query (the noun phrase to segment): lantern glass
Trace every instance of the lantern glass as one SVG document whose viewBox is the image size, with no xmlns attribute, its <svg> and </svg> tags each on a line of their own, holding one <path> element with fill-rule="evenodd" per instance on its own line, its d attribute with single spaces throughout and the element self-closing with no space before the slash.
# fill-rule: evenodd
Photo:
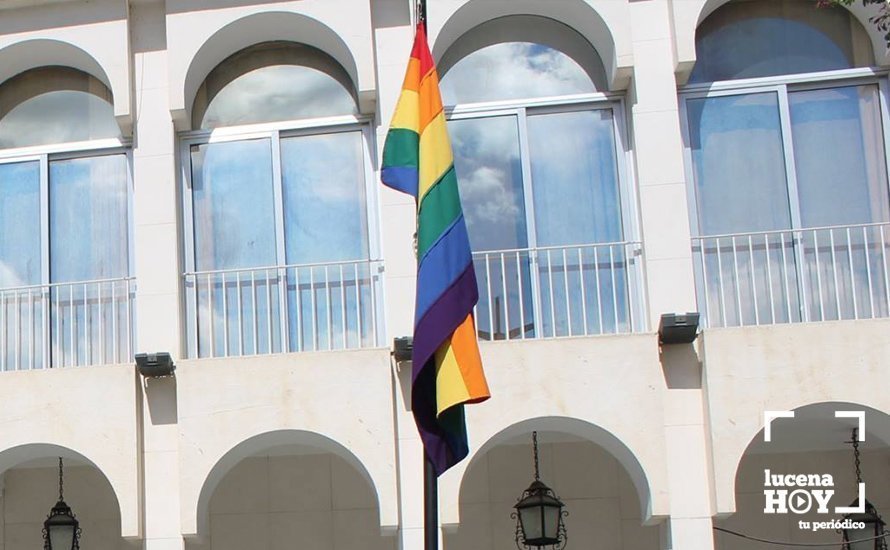
<svg viewBox="0 0 890 550">
<path fill-rule="evenodd" d="M 52 509 L 50 515 L 44 523 L 47 550 L 73 550 L 77 548 L 77 538 L 79 523 L 72 513 L 71 510 L 64 501 L 59 501 Z"/>
<path fill-rule="evenodd" d="M 74 535 L 75 531 L 75 526 L 68 524 L 70 525 L 54 525 L 49 527 L 49 537 L 51 546 L 51 550 L 68 550 L 73 548 Z"/>
<path fill-rule="evenodd" d="M 554 504 L 549 503 L 543 506 L 543 513 L 544 525 L 543 529 L 545 538 L 555 541 L 558 540 L 559 530 L 560 513 L 561 507 Z"/>
<path fill-rule="evenodd" d="M 519 509 L 519 516 L 521 524 L 521 528 L 525 539 L 528 542 L 540 540 L 544 537 L 542 515 L 543 507 L 539 505 L 531 505 Z"/>
</svg>

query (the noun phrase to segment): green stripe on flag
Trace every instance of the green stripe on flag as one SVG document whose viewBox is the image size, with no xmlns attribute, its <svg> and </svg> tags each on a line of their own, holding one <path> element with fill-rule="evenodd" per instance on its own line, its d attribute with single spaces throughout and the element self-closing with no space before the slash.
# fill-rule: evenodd
<svg viewBox="0 0 890 550">
<path fill-rule="evenodd" d="M 461 207 L 457 181 L 454 168 L 452 165 L 442 177 L 423 198 L 418 216 L 417 231 L 418 258 L 422 258 L 426 252 L 461 213 Z"/>
<path fill-rule="evenodd" d="M 383 155 L 383 167 L 404 166 L 410 166 L 417 167 L 419 164 L 419 135 L 414 131 L 401 128 L 393 128 L 389 130 L 386 138 Z"/>
</svg>

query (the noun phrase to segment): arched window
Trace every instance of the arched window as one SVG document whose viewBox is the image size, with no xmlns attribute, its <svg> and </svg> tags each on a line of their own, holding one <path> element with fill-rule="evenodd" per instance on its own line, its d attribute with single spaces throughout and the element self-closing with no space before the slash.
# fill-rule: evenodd
<svg viewBox="0 0 890 550">
<path fill-rule="evenodd" d="M 815 3 L 801 0 L 748 0 L 731 2 L 718 9 L 701 24 L 697 34 L 697 62 L 688 87 L 681 92 L 687 142 L 699 282 L 699 301 L 712 326 L 772 323 L 881 316 L 888 315 L 884 262 L 890 215 L 884 129 L 888 115 L 881 106 L 886 94 L 886 79 L 856 69 L 873 63 L 872 48 L 863 26 L 844 9 L 818 9 Z"/>
<path fill-rule="evenodd" d="M 129 356 L 132 303 L 129 243 L 129 173 L 127 152 L 123 148 L 108 89 L 94 77 L 67 67 L 46 67 L 26 71 L 0 84 L 0 319 L 0 366 L 2 370 L 119 362 Z"/>
<path fill-rule="evenodd" d="M 372 272 L 371 205 L 367 122 L 359 118 L 350 80 L 341 66 L 320 51 L 300 44 L 274 42 L 256 45 L 232 55 L 209 73 L 194 100 L 193 119 L 198 131 L 183 135 L 183 157 L 189 164 L 184 195 L 187 234 L 186 279 L 189 303 L 189 353 L 201 357 L 360 347 L 376 344 L 375 276 Z"/>
<path fill-rule="evenodd" d="M 468 32 L 442 56 L 442 98 L 450 110 L 449 125 L 462 201 L 475 258 L 481 298 L 476 317 L 482 339 L 503 339 L 625 332 L 635 328 L 628 268 L 636 251 L 625 216 L 622 102 L 605 95 L 605 75 L 602 63 L 592 46 L 574 30 L 554 20 L 532 16 L 517 16 L 489 21 Z"/>
</svg>

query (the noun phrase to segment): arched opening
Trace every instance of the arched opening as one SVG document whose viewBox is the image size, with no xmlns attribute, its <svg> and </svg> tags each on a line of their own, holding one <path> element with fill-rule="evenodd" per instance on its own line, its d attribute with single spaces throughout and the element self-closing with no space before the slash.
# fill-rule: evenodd
<svg viewBox="0 0 890 550">
<path fill-rule="evenodd" d="M 249 47 L 227 58 L 210 72 L 198 90 L 193 109 L 193 127 L 202 129 L 258 123 L 357 114 L 357 106 L 348 74 L 336 61 L 316 48 L 291 42 L 266 42 Z"/>
<path fill-rule="evenodd" d="M 890 509 L 890 492 L 887 487 L 890 476 L 890 415 L 872 408 L 850 403 L 827 402 L 803 406 L 794 410 L 795 418 L 779 418 L 771 421 L 770 442 L 766 442 L 763 429 L 753 438 L 739 461 L 735 481 L 736 512 L 729 517 L 715 520 L 715 526 L 751 536 L 795 544 L 836 543 L 840 548 L 841 538 L 835 527 L 825 527 L 818 524 L 844 520 L 844 514 L 836 512 L 835 507 L 849 507 L 858 496 L 852 437 L 853 430 L 864 424 L 864 437 L 860 435 L 861 477 L 865 485 L 865 497 L 886 519 Z M 732 534 L 718 531 L 715 535 L 716 550 L 742 550 L 750 547 L 750 541 Z M 836 417 L 836 411 L 862 413 L 862 425 L 857 417 Z M 811 491 L 825 491 L 817 496 L 826 502 L 820 511 L 820 502 Z M 794 492 L 801 490 L 808 494 Z"/>
<path fill-rule="evenodd" d="M 121 133 L 114 116 L 113 102 L 110 90 L 96 78 L 84 72 L 66 67 L 54 66 L 32 69 L 19 74 L 0 85 L 0 149 L 85 141 L 120 137 Z"/>
<path fill-rule="evenodd" d="M 72 450 L 54 445 L 27 445 L 0 452 L 0 462 L 5 468 L 2 473 L 2 536 L 3 548 L 11 550 L 27 550 L 43 547 L 43 523 L 59 496 L 59 480 L 58 457 L 62 457 L 64 466 L 64 499 L 78 519 L 82 532 L 80 541 L 81 547 L 99 550 L 124 550 L 134 548 L 134 544 L 121 538 L 121 515 L 117 498 L 107 478 L 89 459 Z"/>
<path fill-rule="evenodd" d="M 564 432 L 559 430 L 559 424 L 549 423 L 547 431 L 538 431 L 540 475 L 543 482 L 555 491 L 568 513 L 565 524 L 569 546 L 607 548 L 618 550 L 660 550 L 659 527 L 642 525 L 641 496 L 631 474 L 614 454 L 602 446 L 576 434 L 576 427 L 566 423 Z M 500 550 L 515 548 L 516 521 L 510 516 L 518 499 L 534 478 L 532 435 L 528 429 L 532 424 L 524 423 L 521 430 L 512 430 L 509 435 L 475 455 L 462 480 L 460 495 L 460 523 L 455 530 L 446 530 L 444 541 L 445 550 L 469 548 Z"/>
<path fill-rule="evenodd" d="M 302 547 L 333 550 L 395 550 L 396 538 L 381 535 L 377 494 L 367 473 L 355 457 L 339 444 L 316 434 L 294 431 L 281 431 L 257 436 L 235 447 L 218 462 L 205 483 L 198 513 L 208 515 L 209 521 L 200 538 L 186 541 L 186 550 L 231 550 L 247 548 L 281 548 Z"/>
</svg>

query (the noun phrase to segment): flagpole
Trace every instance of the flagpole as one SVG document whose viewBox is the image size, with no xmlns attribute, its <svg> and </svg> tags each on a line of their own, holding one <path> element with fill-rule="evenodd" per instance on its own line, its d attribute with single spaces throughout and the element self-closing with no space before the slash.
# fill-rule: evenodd
<svg viewBox="0 0 890 550">
<path fill-rule="evenodd" d="M 438 550 L 438 510 L 437 477 L 432 462 L 424 452 L 424 550 Z"/>
</svg>

